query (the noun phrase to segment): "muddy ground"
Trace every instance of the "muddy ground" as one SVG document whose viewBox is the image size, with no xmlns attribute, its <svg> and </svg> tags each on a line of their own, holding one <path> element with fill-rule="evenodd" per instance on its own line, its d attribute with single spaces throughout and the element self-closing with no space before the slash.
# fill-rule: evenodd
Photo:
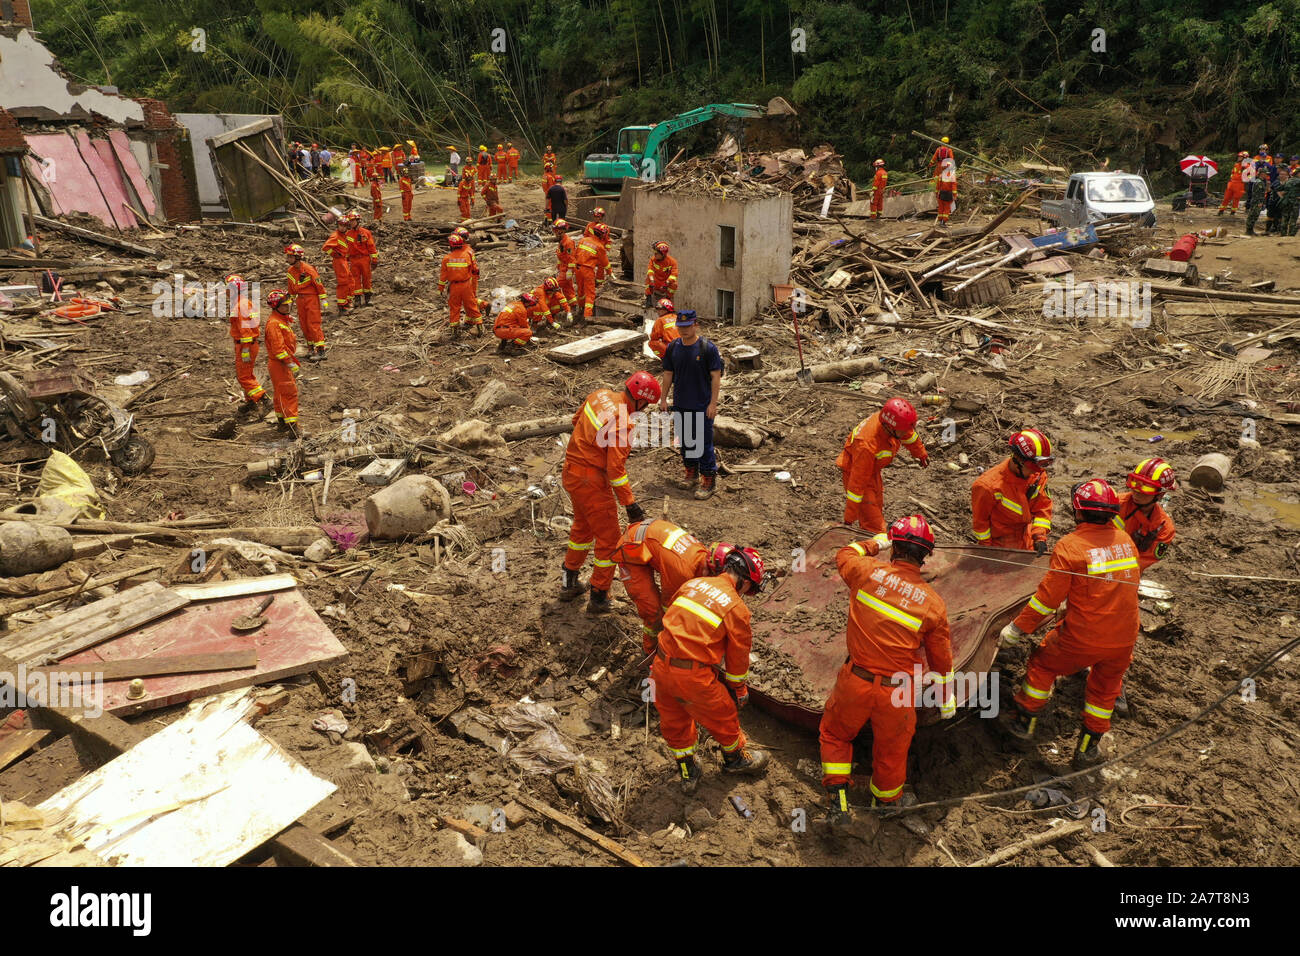
<svg viewBox="0 0 1300 956">
<path fill-rule="evenodd" d="M 722 778 L 715 744 L 704 746 L 707 777 L 694 797 L 683 796 L 641 694 L 639 621 L 618 585 L 619 612 L 602 621 L 556 599 L 565 535 L 546 524 L 568 506 L 556 486 L 563 445 L 553 437 L 512 443 L 506 456 L 450 454 L 429 470 L 469 469 L 498 502 L 456 505 L 481 547 L 436 566 L 427 546 L 364 544 L 321 565 L 293 563 L 316 610 L 347 605 L 330 623 L 352 656 L 316 682 L 298 679 L 289 705 L 259 726 L 307 766 L 342 785 L 330 802 L 336 843 L 367 865 L 461 863 L 461 850 L 437 830 L 439 816 L 489 822 L 521 788 L 577 816 L 653 864 L 946 865 L 967 863 L 1041 830 L 1058 814 L 1011 798 L 924 811 L 928 834 L 861 812 L 847 835 L 832 839 L 815 822 L 821 795 L 816 738 L 751 708 L 742 717 L 748 735 L 774 757 L 764 779 Z M 1038 426 L 1057 444 L 1055 537 L 1072 527 L 1060 504 L 1074 481 L 1100 475 L 1118 484 L 1139 459 L 1160 453 L 1184 476 L 1205 451 L 1237 455 L 1230 487 L 1220 501 L 1186 486 L 1167 501 L 1180 533 L 1172 556 L 1148 575 L 1174 591 L 1166 609 L 1144 601 L 1144 632 L 1127 685 L 1134 712 L 1107 737 L 1113 753 L 1135 749 L 1198 712 L 1271 650 L 1298 636 L 1296 584 L 1199 576 L 1206 573 L 1300 579 L 1299 432 L 1267 419 L 1300 397 L 1296 341 L 1283 342 L 1253 368 L 1250 399 L 1255 402 L 1258 448 L 1238 449 L 1243 414 L 1233 406 L 1180 416 L 1173 401 L 1196 393 L 1215 344 L 1267 329 L 1272 319 L 1166 314 L 1158 301 L 1151 329 L 1133 330 L 1127 320 L 1043 318 L 1041 293 L 1019 292 L 991 318 L 1014 328 L 1003 373 L 960 359 L 959 337 L 875 326 L 852 334 L 806 329 L 813 361 L 870 353 L 889 359 L 888 372 L 854 385 L 766 385 L 753 373 L 724 377 L 722 413 L 768 427 L 777 435 L 758 450 L 722 449 L 724 461 L 781 464 L 796 480 L 782 484 L 761 471 L 722 479 L 714 500 L 696 503 L 672 486 L 677 467 L 668 449 L 637 450 L 628 465 L 639 499 L 700 536 L 753 545 L 778 568 L 842 512 L 842 490 L 834 459 L 851 427 L 925 371 L 937 373 L 942 394 L 979 403 L 950 445 L 939 441 L 945 406 L 921 409 L 932 466 L 924 471 L 904 459 L 886 473 L 887 516 L 913 511 L 909 496 L 929 504 L 954 543 L 968 530 L 968 487 L 980 468 L 997 463 L 1012 429 Z M 361 409 L 363 442 L 436 435 L 463 418 L 487 372 L 521 391 L 527 404 L 490 413 L 499 422 L 570 413 L 585 394 L 652 363 L 624 353 L 572 368 L 533 353 L 503 361 L 490 337 L 452 342 L 433 292 L 437 261 L 423 255 L 431 228 L 455 215 L 454 190 L 419 193 L 414 224 L 389 220 L 373 228 L 381 251 L 374 306 L 346 318 L 327 317 L 328 362 L 306 366 L 301 409 L 309 446 L 324 447 L 349 408 Z M 137 410 L 159 453 L 152 472 L 129 480 L 101 462 L 87 465 L 116 521 L 217 515 L 241 525 L 302 525 L 359 509 L 368 492 L 352 467 L 335 470 L 328 509 L 313 509 L 311 482 L 244 480 L 244 463 L 284 453 L 289 443 L 267 424 L 242 425 L 232 439 L 209 437 L 238 401 L 224 319 L 151 317 L 143 278 L 121 292 L 142 311 L 97 319 L 64 355 L 87 363 L 100 380 L 146 368 L 155 379 L 185 370 Z M 1255 702 L 1236 699 L 1133 765 L 1116 764 L 1099 785 L 1072 788 L 1106 809 L 1109 825 L 1089 841 L 1118 865 L 1286 864 L 1300 856 L 1300 793 L 1297 670 L 1294 654 L 1259 677 Z M 917 733 L 909 777 L 923 802 L 1022 786 L 1068 769 L 1083 681 L 1061 680 L 1033 754 L 1014 752 L 975 714 Z M 585 811 L 574 772 L 531 776 L 456 729 L 468 707 L 500 708 L 526 696 L 556 708 L 559 733 L 615 795 L 615 824 Z M 206 281 L 236 269 L 268 290 L 281 283 L 280 235 L 210 226 L 156 242 L 168 260 Z M 614 865 L 612 856 L 553 824 L 528 815 L 479 841 L 485 865 Z M 1234 238 L 1201 247 L 1200 272 L 1275 279 L 1278 291 L 1300 291 L 1300 239 Z M 0 794 L 34 803 L 81 773 L 65 739 L 0 773 Z M 552 270 L 553 245 L 482 250 L 483 287 L 532 287 Z M 704 329 L 722 347 L 755 344 L 768 368 L 796 364 L 790 326 L 771 317 L 751 327 Z M 337 700 L 344 678 L 356 680 L 356 703 L 340 705 L 371 759 L 310 730 L 311 718 Z M 1019 855 L 1015 865 L 1088 865 L 1084 843 L 1074 839 Z M 1168 244 L 1188 228 L 1241 227 L 1241 220 L 1165 212 L 1153 244 Z M 501 189 L 508 214 L 536 222 L 540 190 L 535 180 Z M 39 463 L 8 468 L 4 506 L 32 491 Z M 104 256 L 104 250 L 46 234 L 47 255 Z M 182 559 L 182 550 L 141 543 L 117 560 Z M 853 228 L 882 242 L 917 224 L 859 223 Z M 1078 278 L 1133 268 L 1073 257 Z M 1020 672 L 1024 650 L 1003 657 L 1005 695 Z M 35 459 L 32 447 L 3 443 L 6 463 Z M 547 498 L 517 506 L 528 483 L 544 488 Z M 358 597 L 350 594 L 363 565 L 377 569 Z M 317 235 L 308 234 L 313 261 L 327 273 Z M 754 813 L 746 820 L 727 799 L 735 795 Z M 261 573 L 231 558 L 228 573 Z M 1148 801 L 1176 807 L 1125 813 Z"/>
</svg>

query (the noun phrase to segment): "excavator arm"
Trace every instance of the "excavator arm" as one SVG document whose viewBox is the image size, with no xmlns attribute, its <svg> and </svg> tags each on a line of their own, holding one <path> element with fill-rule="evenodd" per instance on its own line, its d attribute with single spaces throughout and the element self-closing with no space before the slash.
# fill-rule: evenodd
<svg viewBox="0 0 1300 956">
<path fill-rule="evenodd" d="M 677 132 L 709 121 L 719 116 L 731 116 L 743 118 L 755 118 L 765 115 L 767 109 L 757 104 L 725 103 L 723 104 L 711 104 L 680 114 L 668 120 L 655 124 L 648 136 L 643 153 L 644 157 L 654 159 L 656 177 L 663 164 L 662 146 L 670 136 Z"/>
</svg>

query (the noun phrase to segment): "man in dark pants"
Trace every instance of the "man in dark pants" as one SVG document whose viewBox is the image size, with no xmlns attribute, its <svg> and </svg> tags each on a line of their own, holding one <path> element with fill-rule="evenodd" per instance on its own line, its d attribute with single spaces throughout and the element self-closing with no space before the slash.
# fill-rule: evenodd
<svg viewBox="0 0 1300 956">
<path fill-rule="evenodd" d="M 547 192 L 547 198 L 549 202 L 551 222 L 567 218 L 567 191 L 563 184 L 562 176 L 555 174 L 553 183 Z"/>
<path fill-rule="evenodd" d="M 716 489 L 717 466 L 713 443 L 713 427 L 718 408 L 723 363 L 717 346 L 699 335 L 694 310 L 677 312 L 676 327 L 681 337 L 669 343 L 662 360 L 664 375 L 660 410 L 666 410 L 671 393 L 675 434 L 680 438 L 684 467 L 683 487 L 694 490 L 696 500 L 710 499 Z"/>
</svg>

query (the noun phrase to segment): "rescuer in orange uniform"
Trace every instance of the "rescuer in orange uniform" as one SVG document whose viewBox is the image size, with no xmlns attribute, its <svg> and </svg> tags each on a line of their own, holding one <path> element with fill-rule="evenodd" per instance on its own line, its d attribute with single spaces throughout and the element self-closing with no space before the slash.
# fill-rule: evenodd
<svg viewBox="0 0 1300 956">
<path fill-rule="evenodd" d="M 870 218 L 875 219 L 879 217 L 883 209 L 883 202 L 888 182 L 888 173 L 883 159 L 876 159 L 873 164 L 875 170 L 872 185 L 872 191 L 870 207 Z"/>
<path fill-rule="evenodd" d="M 514 147 L 512 142 L 507 142 L 508 176 L 509 181 L 513 181 L 519 178 L 519 167 L 520 153 L 518 149 Z"/>
<path fill-rule="evenodd" d="M 1138 585 L 1141 579 L 1137 548 L 1127 533 L 1113 524 L 1119 510 L 1119 500 L 1109 483 L 1095 478 L 1075 486 L 1071 497 L 1077 529 L 1058 541 L 1052 553 L 1050 567 L 1027 606 L 1000 634 L 1003 643 L 1013 644 L 1057 613 L 1065 601 L 1064 617 L 1030 654 L 1023 684 L 1014 697 L 1014 712 L 1002 711 L 998 720 L 1010 735 L 1024 742 L 1033 738 L 1039 714 L 1049 698 L 1056 678 L 1091 668 L 1086 684 L 1082 726 L 1072 760 L 1073 769 L 1083 769 L 1102 761 L 1098 744 L 1109 728 L 1115 700 L 1121 692 L 1124 675 L 1131 662 L 1139 628 Z"/>
<path fill-rule="evenodd" d="M 558 158 L 551 145 L 546 145 L 543 157 L 543 166 L 548 164 L 558 170 Z"/>
<path fill-rule="evenodd" d="M 570 301 L 564 294 L 556 277 L 552 276 L 545 279 L 541 285 L 534 290 L 532 294 L 540 303 L 537 313 L 540 321 L 542 316 L 553 332 L 561 328 L 559 322 L 562 317 L 567 325 L 573 323 L 572 307 Z"/>
<path fill-rule="evenodd" d="M 268 296 L 267 301 L 272 310 L 265 327 L 264 336 L 267 349 L 267 364 L 273 390 L 273 406 L 278 418 L 278 426 L 289 431 L 295 439 L 300 438 L 297 377 L 301 374 L 301 367 L 295 356 L 297 344 L 289 314 L 290 296 L 282 290 L 274 290 Z"/>
<path fill-rule="evenodd" d="M 1237 211 L 1241 200 L 1245 195 L 1245 186 L 1243 178 L 1243 169 L 1248 160 L 1248 154 L 1244 151 L 1240 151 L 1237 155 L 1237 160 L 1233 167 L 1217 214 L 1221 216 L 1230 206 L 1233 216 Z"/>
<path fill-rule="evenodd" d="M 556 172 L 554 166 L 548 163 L 544 167 L 542 187 L 545 199 L 544 210 L 546 220 L 551 221 L 553 213 L 551 201 L 549 193 L 551 187 L 554 183 L 556 178 Z"/>
<path fill-rule="evenodd" d="M 916 724 L 915 708 L 921 704 L 921 688 L 914 686 L 921 664 L 929 663 L 924 681 L 936 687 L 941 718 L 955 717 L 951 643 L 946 605 L 936 591 L 921 578 L 921 567 L 934 548 L 934 536 L 924 516 L 914 515 L 897 519 L 885 534 L 840 548 L 836 565 L 852 596 L 847 627 L 848 655 L 825 706 L 819 734 L 824 784 L 831 797 L 828 823 L 839 826 L 851 821 L 846 789 L 851 781 L 853 741 L 868 722 L 872 725 L 872 805 L 898 809 L 918 802 L 910 792 L 904 792 L 908 753 Z M 890 563 L 874 558 L 884 547 L 893 550 Z"/>
<path fill-rule="evenodd" d="M 483 184 L 481 193 L 487 206 L 487 215 L 494 215 L 503 212 L 503 208 L 500 204 L 497 180 L 495 176 L 490 176 Z"/>
<path fill-rule="evenodd" d="M 331 256 L 331 264 L 336 280 L 336 297 L 340 314 L 351 309 L 354 279 L 351 272 L 349 252 L 352 242 L 348 236 L 348 215 L 339 218 L 335 229 L 326 240 L 321 248 Z"/>
<path fill-rule="evenodd" d="M 671 341 L 681 338 L 681 334 L 676 325 L 676 311 L 674 303 L 670 299 L 662 298 L 657 302 L 655 307 L 659 312 L 652 329 L 649 341 L 649 347 L 655 355 L 662 359 Z"/>
<path fill-rule="evenodd" d="M 650 678 L 651 694 L 660 718 L 661 733 L 677 763 L 682 790 L 689 794 L 697 787 L 703 771 L 695 757 L 699 721 L 722 748 L 724 773 L 761 773 L 769 762 L 768 752 L 749 748 L 737 714 L 748 702 L 747 680 L 752 641 L 751 614 L 740 595 L 757 593 L 764 585 L 764 566 L 759 554 L 751 548 L 732 548 L 725 556 L 720 574 L 688 580 L 678 591 L 665 611 Z"/>
<path fill-rule="evenodd" d="M 382 221 L 384 209 L 380 181 L 378 178 L 371 178 L 369 189 L 372 202 L 372 209 L 373 221 L 377 222 Z M 391 169 L 385 169 L 386 173 L 391 172 Z"/>
<path fill-rule="evenodd" d="M 461 174 L 458 185 L 458 205 L 462 219 L 471 219 L 475 187 L 475 180 L 470 166 L 466 165 L 464 172 Z"/>
<path fill-rule="evenodd" d="M 399 168 L 399 186 L 401 194 L 401 204 L 404 221 L 411 221 L 412 217 L 413 195 L 414 187 L 411 178 L 410 166 L 403 162 Z"/>
<path fill-rule="evenodd" d="M 681 587 L 692 578 L 719 574 L 725 553 L 733 546 L 718 542 L 710 549 L 688 532 L 669 521 L 646 519 L 629 525 L 619 540 L 616 555 L 620 579 L 635 605 L 642 624 L 644 653 L 650 654 L 657 647 L 657 636 L 662 627 L 663 612 Z"/>
<path fill-rule="evenodd" d="M 949 144 L 949 138 L 945 135 L 941 140 L 941 145 L 936 148 L 927 166 L 932 170 L 941 166 L 944 160 L 952 159 L 955 161 L 954 153 Z"/>
<path fill-rule="evenodd" d="M 349 263 L 353 278 L 353 306 L 370 305 L 373 292 L 372 268 L 379 258 L 372 231 L 362 225 L 358 214 L 352 211 L 349 215 Z"/>
<path fill-rule="evenodd" d="M 594 312 L 594 301 L 598 284 L 604 281 L 609 271 L 609 265 L 606 248 L 609 238 L 609 228 L 602 223 L 597 223 L 591 236 L 586 236 L 576 244 L 575 265 L 575 273 L 577 289 L 577 298 L 582 301 L 584 320 L 590 320 Z"/>
<path fill-rule="evenodd" d="M 946 226 L 952 213 L 955 209 L 958 186 L 956 172 L 955 161 L 951 159 L 945 159 L 941 161 L 936 181 L 937 208 L 936 213 L 936 224 L 940 226 Z"/>
<path fill-rule="evenodd" d="M 676 259 L 669 255 L 669 244 L 660 240 L 653 245 L 653 253 L 647 268 L 645 307 L 650 307 L 656 299 L 671 298 L 676 295 L 678 283 L 678 264 Z"/>
<path fill-rule="evenodd" d="M 643 520 L 645 516 L 632 491 L 625 464 L 633 441 L 630 415 L 658 402 L 662 390 L 657 379 L 641 370 L 630 375 L 619 394 L 605 388 L 591 392 L 573 417 L 573 431 L 566 452 L 562 483 L 573 504 L 573 522 L 564 563 L 560 599 L 571 600 L 584 590 L 578 577 L 588 552 L 594 549 L 588 612 L 605 613 L 611 609 L 608 592 L 614 576 L 614 560 L 621 531 L 617 508 L 621 502 L 631 523 Z"/>
<path fill-rule="evenodd" d="M 407 156 L 405 148 L 403 144 L 399 143 L 392 148 L 392 157 L 395 173 L 400 181 L 401 171 L 402 167 L 405 165 Z"/>
<path fill-rule="evenodd" d="M 446 292 L 449 311 L 449 323 L 458 335 L 461 329 L 460 317 L 461 307 L 465 309 L 468 323 L 472 325 L 474 336 L 482 335 L 482 319 L 475 292 L 474 279 L 479 269 L 472 253 L 466 249 L 464 239 L 455 233 L 448 237 L 450 252 L 442 258 L 438 290 L 440 294 Z"/>
<path fill-rule="evenodd" d="M 305 251 L 301 245 L 291 244 L 284 249 L 289 266 L 287 273 L 289 295 L 293 297 L 297 306 L 299 322 L 307 345 L 312 350 L 308 360 L 317 361 L 323 360 L 326 352 L 322 321 L 322 309 L 327 303 L 324 298 L 326 291 L 316 269 L 304 261 Z"/>
<path fill-rule="evenodd" d="M 538 310 L 539 300 L 535 294 L 526 292 L 520 295 L 517 301 L 508 304 L 496 315 L 493 331 L 495 336 L 499 338 L 498 352 L 512 351 L 511 345 L 520 350 L 529 343 L 533 336 L 531 325 Z"/>
<path fill-rule="evenodd" d="M 1127 476 L 1126 483 L 1130 491 L 1120 494 L 1117 523 L 1133 540 L 1137 548 L 1140 570 L 1143 571 L 1166 556 L 1175 536 L 1175 524 L 1159 503 L 1166 493 L 1177 489 L 1173 467 L 1161 457 L 1142 460 Z"/>
<path fill-rule="evenodd" d="M 918 413 L 909 402 L 901 398 L 890 398 L 881 410 L 857 425 L 846 439 L 836 464 L 841 470 L 846 499 L 843 520 L 845 524 L 857 523 L 872 534 L 884 532 L 882 471 L 891 464 L 901 445 L 924 467 L 928 467 L 928 453 L 915 428 Z"/>
<path fill-rule="evenodd" d="M 372 159 L 368 150 L 360 148 L 355 142 L 348 154 L 353 163 L 353 171 L 354 187 L 359 187 L 363 184 L 366 174 L 366 169 Z"/>
<path fill-rule="evenodd" d="M 594 228 L 597 224 L 603 224 L 606 217 L 606 211 L 603 207 L 597 206 L 592 211 L 590 220 L 584 228 L 584 237 L 592 236 Z"/>
<path fill-rule="evenodd" d="M 499 143 L 496 146 L 494 157 L 496 164 L 496 175 L 498 180 L 502 182 L 508 181 L 509 171 L 509 162 L 507 154 L 503 145 Z"/>
<path fill-rule="evenodd" d="M 472 244 L 470 231 L 465 226 L 458 226 L 453 232 L 463 240 L 463 248 L 468 252 L 472 265 L 471 271 L 473 295 L 479 303 L 480 312 L 485 314 L 488 307 L 484 305 L 484 300 L 478 299 L 478 290 L 480 278 L 480 274 L 475 251 Z"/>
<path fill-rule="evenodd" d="M 256 375 L 255 365 L 258 349 L 258 334 L 260 319 L 258 311 L 250 300 L 247 282 L 240 275 L 232 274 L 225 277 L 228 299 L 230 303 L 230 334 L 235 343 L 235 365 L 236 377 L 246 400 L 238 409 L 239 414 L 248 415 L 258 410 L 265 392 Z"/>
<path fill-rule="evenodd" d="M 1013 433 L 1008 442 L 1012 455 L 983 473 L 971 484 L 972 530 L 980 545 L 1036 551 L 1039 555 L 1047 552 L 1047 537 L 1051 527 L 1053 504 L 1047 490 L 1048 475 L 1046 470 L 1054 461 L 1051 444 L 1047 437 L 1035 428 Z"/>
<path fill-rule="evenodd" d="M 565 219 L 558 219 L 553 224 L 552 228 L 557 241 L 557 262 L 556 277 L 568 301 L 576 306 L 577 302 L 577 294 L 572 280 L 569 276 L 569 270 L 573 265 L 576 254 L 576 241 L 567 234 L 568 224 Z"/>
</svg>

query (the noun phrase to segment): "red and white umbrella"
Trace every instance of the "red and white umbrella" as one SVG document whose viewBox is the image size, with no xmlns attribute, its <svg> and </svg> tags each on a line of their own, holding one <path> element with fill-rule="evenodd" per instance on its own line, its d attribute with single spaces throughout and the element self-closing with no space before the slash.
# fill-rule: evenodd
<svg viewBox="0 0 1300 956">
<path fill-rule="evenodd" d="M 1186 176 L 1201 176 L 1212 177 L 1217 173 L 1218 169 L 1217 163 L 1206 155 L 1190 155 L 1183 158 L 1180 162 L 1180 169 Z"/>
</svg>

